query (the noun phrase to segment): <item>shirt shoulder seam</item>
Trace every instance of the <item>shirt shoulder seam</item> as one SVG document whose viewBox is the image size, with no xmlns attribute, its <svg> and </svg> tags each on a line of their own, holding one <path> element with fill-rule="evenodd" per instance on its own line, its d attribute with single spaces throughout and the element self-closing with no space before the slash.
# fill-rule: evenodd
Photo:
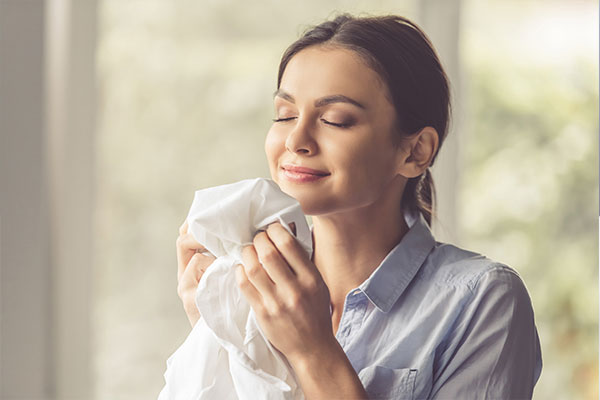
<svg viewBox="0 0 600 400">
<path fill-rule="evenodd" d="M 500 262 L 494 261 L 485 268 L 480 271 L 467 281 L 467 286 L 469 290 L 474 291 L 480 283 L 483 277 L 487 274 L 498 272 L 506 272 L 512 274 L 520 279 L 519 274 L 513 269 L 507 265 Z"/>
</svg>

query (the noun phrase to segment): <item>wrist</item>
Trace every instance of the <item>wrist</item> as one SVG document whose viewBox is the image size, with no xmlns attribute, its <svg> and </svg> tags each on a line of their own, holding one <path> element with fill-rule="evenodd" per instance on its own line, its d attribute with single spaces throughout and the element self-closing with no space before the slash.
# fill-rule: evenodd
<svg viewBox="0 0 600 400">
<path fill-rule="evenodd" d="M 288 360 L 294 369 L 300 373 L 314 371 L 321 369 L 326 370 L 345 360 L 347 361 L 347 357 L 344 352 L 343 349 L 335 337 L 333 337 L 320 349 L 312 353 L 305 352 L 300 354 L 289 356 Z"/>
<path fill-rule="evenodd" d="M 366 399 L 367 395 L 357 374 L 342 348 L 334 337 L 335 343 L 331 343 L 318 353 L 288 358 L 307 400 L 314 399 L 334 398 L 355 399 Z"/>
</svg>

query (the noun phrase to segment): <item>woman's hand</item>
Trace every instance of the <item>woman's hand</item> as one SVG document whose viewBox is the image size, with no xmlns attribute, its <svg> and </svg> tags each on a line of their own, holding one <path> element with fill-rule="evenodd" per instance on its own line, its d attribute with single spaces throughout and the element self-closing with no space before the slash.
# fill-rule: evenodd
<svg viewBox="0 0 600 400">
<path fill-rule="evenodd" d="M 200 319 L 200 314 L 195 303 L 195 295 L 198 284 L 202 276 L 206 270 L 215 259 L 206 249 L 206 248 L 196 241 L 191 234 L 187 232 L 188 226 L 187 221 L 179 228 L 179 235 L 176 242 L 178 266 L 178 281 L 177 292 L 183 304 L 184 309 L 192 327 Z"/>
<path fill-rule="evenodd" d="M 332 347 L 338 346 L 333 333 L 330 310 L 330 297 L 328 289 L 318 270 L 306 252 L 291 234 L 279 222 L 268 226 L 266 232 L 260 232 L 254 237 L 253 244 L 245 247 L 242 252 L 243 265 L 236 266 L 236 279 L 240 289 L 255 312 L 259 323 L 270 342 L 287 357 L 294 368 L 294 363 L 301 363 L 308 359 L 315 359 L 329 353 Z"/>
</svg>

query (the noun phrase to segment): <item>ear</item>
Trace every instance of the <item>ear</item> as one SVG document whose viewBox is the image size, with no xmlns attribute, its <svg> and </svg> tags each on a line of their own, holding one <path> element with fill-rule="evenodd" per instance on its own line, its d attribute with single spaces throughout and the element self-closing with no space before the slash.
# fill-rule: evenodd
<svg viewBox="0 0 600 400">
<path fill-rule="evenodd" d="M 399 151 L 398 168 L 397 172 L 401 175 L 407 178 L 412 178 L 421 175 L 429 166 L 437 150 L 439 141 L 437 132 L 433 127 L 427 126 L 409 138 L 407 143 Z"/>
</svg>

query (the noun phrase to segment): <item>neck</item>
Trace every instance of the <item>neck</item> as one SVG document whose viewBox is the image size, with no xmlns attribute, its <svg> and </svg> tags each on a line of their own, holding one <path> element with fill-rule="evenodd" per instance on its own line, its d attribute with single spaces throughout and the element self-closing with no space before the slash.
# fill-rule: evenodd
<svg viewBox="0 0 600 400">
<path fill-rule="evenodd" d="M 333 308 L 341 307 L 348 291 L 358 286 L 371 275 L 387 255 L 402 238 L 408 230 L 401 208 L 401 199 L 404 187 L 404 182 L 397 180 L 391 184 L 389 189 L 377 200 L 369 205 L 338 213 L 325 215 L 313 216 L 313 237 L 314 249 L 313 260 L 329 289 Z"/>
</svg>

